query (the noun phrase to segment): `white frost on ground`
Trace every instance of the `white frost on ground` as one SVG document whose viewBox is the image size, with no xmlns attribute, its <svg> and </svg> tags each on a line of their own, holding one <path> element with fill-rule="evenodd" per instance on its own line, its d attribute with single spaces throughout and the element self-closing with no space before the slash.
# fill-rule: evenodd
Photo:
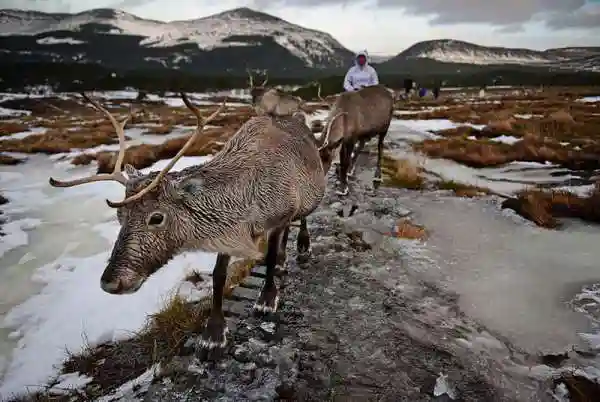
<svg viewBox="0 0 600 402">
<path fill-rule="evenodd" d="M 124 384 L 111 394 L 97 399 L 96 402 L 110 402 L 119 400 L 126 401 L 131 401 L 136 400 L 136 395 L 146 392 L 152 381 L 160 370 L 160 364 L 155 364 L 138 377 Z"/>
<path fill-rule="evenodd" d="M 434 388 L 433 393 L 435 397 L 439 397 L 445 394 L 452 399 L 456 399 L 456 393 L 454 389 L 448 383 L 448 376 L 441 373 L 437 379 Z"/>
<path fill-rule="evenodd" d="M 590 103 L 596 102 L 600 102 L 600 96 L 591 96 L 589 97 L 584 97 L 577 100 L 577 101 L 581 102 Z"/>
<path fill-rule="evenodd" d="M 93 379 L 79 373 L 67 373 L 59 376 L 56 380 L 56 384 L 52 386 L 49 390 L 49 392 L 57 394 L 61 393 L 64 394 L 70 394 L 73 390 L 77 390 L 81 389 L 86 385 L 93 381 Z"/>
<path fill-rule="evenodd" d="M 419 131 L 436 131 L 450 129 L 455 128 L 461 126 L 470 126 L 474 128 L 479 130 L 483 129 L 486 125 L 480 125 L 468 123 L 459 123 L 453 122 L 447 119 L 429 119 L 427 120 L 397 120 L 392 122 L 392 126 L 402 126 L 410 130 Z"/>
<path fill-rule="evenodd" d="M 26 116 L 31 114 L 31 112 L 26 110 L 21 110 L 11 109 L 0 107 L 0 116 L 12 116 L 10 117 Z"/>
<path fill-rule="evenodd" d="M 40 134 L 44 134 L 47 130 L 46 128 L 42 127 L 32 127 L 27 131 L 15 133 L 5 136 L 0 137 L 0 141 L 6 140 L 9 139 L 22 139 L 27 137 L 31 135 Z"/>
<path fill-rule="evenodd" d="M 143 326 L 149 313 L 156 312 L 176 290 L 184 276 L 193 269 L 200 272 L 211 272 L 215 258 L 214 254 L 196 253 L 183 253 L 154 275 L 136 294 L 120 296 L 104 293 L 99 286 L 99 278 L 104 268 L 119 229 L 114 211 L 106 207 L 104 199 L 117 199 L 123 196 L 122 187 L 113 183 L 94 183 L 72 188 L 62 189 L 51 188 L 47 183 L 48 174 L 64 180 L 92 173 L 93 167 L 64 169 L 68 164 L 50 162 L 40 158 L 38 167 L 34 160 L 30 166 L 19 167 L 28 179 L 26 186 L 14 170 L 10 180 L 2 180 L 11 201 L 4 206 L 8 216 L 29 215 L 39 217 L 38 227 L 27 226 L 33 239 L 28 247 L 15 247 L 0 261 L 10 270 L 28 270 L 15 277 L 3 268 L 0 272 L 0 289 L 3 296 L 10 296 L 5 302 L 11 303 L 10 287 L 23 288 L 15 281 L 26 281 L 26 273 L 34 273 L 34 282 L 42 289 L 24 302 L 12 308 L 5 318 L 2 326 L 16 331 L 18 341 L 0 388 L 0 396 L 24 391 L 25 387 L 43 384 L 57 373 L 55 366 L 63 360 L 66 349 L 77 353 L 87 342 L 91 344 L 128 337 Z M 12 220 L 3 227 L 8 237 L 18 238 L 20 246 L 27 244 L 27 239 L 22 233 L 12 230 L 21 224 L 21 220 Z M 184 157 L 175 165 L 174 171 L 206 161 L 208 157 Z M 163 168 L 170 161 L 163 160 L 143 172 Z M 15 301 L 20 302 L 19 295 L 15 295 Z M 28 193 L 35 194 L 32 200 Z"/>
</svg>

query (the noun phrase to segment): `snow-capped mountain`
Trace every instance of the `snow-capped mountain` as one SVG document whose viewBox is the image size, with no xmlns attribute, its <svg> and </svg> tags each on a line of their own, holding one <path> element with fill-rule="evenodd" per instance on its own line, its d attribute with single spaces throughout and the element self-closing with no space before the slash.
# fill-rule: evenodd
<svg viewBox="0 0 600 402">
<path fill-rule="evenodd" d="M 540 51 L 529 49 L 518 48 L 488 47 L 462 41 L 449 39 L 418 42 L 396 56 L 388 62 L 397 64 L 408 59 L 429 59 L 447 63 L 455 63 L 475 65 L 521 65 L 575 69 L 594 71 L 600 71 L 597 56 L 600 56 L 600 48 L 582 47 L 551 49 Z"/>
<path fill-rule="evenodd" d="M 273 16 L 246 8 L 238 8 L 195 20 L 164 22 L 144 19 L 122 11 L 111 9 L 96 9 L 76 14 L 35 12 L 9 9 L 0 11 L 0 51 L 6 57 L 14 56 L 57 61 L 97 62 L 107 65 L 136 68 L 153 63 L 163 67 L 187 69 L 205 69 L 218 71 L 251 68 L 299 69 L 304 68 L 334 68 L 348 65 L 353 53 L 345 48 L 329 34 L 299 26 Z"/>
</svg>

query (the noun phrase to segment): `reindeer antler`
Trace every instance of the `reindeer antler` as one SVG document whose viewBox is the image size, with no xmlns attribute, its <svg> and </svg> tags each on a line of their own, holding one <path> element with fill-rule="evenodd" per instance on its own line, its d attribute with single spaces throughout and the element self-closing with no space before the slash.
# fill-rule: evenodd
<svg viewBox="0 0 600 402">
<path fill-rule="evenodd" d="M 120 202 L 112 202 L 107 200 L 108 205 L 113 208 L 118 208 L 139 199 L 156 187 L 163 178 L 175 164 L 185 153 L 196 140 L 202 132 L 205 125 L 207 124 L 223 111 L 226 105 L 226 101 L 225 99 L 218 109 L 207 118 L 203 118 L 199 109 L 191 103 L 187 96 L 183 93 L 179 93 L 184 103 L 192 112 L 196 117 L 198 121 L 196 130 L 180 150 L 152 181 L 150 184 L 135 194 L 127 198 Z"/>
<path fill-rule="evenodd" d="M 249 86 L 249 87 L 253 88 L 253 76 L 250 70 L 250 69 L 247 68 L 246 70 L 249 77 L 249 82 L 248 80 Z"/>
<path fill-rule="evenodd" d="M 317 87 L 317 98 L 323 102 L 326 102 L 324 98 L 322 98 L 321 94 L 321 90 L 322 88 L 320 82 L 317 81 L 314 83 Z"/>
<path fill-rule="evenodd" d="M 69 181 L 59 181 L 50 176 L 49 181 L 50 185 L 54 187 L 71 187 L 87 183 L 102 181 L 116 181 L 126 186 L 127 179 L 122 173 L 121 168 L 125 155 L 126 148 L 125 143 L 124 127 L 132 116 L 131 110 L 129 114 L 120 124 L 110 112 L 99 104 L 96 100 L 92 99 L 85 93 L 81 93 L 81 96 L 109 119 L 115 130 L 119 140 L 119 150 L 112 174 L 98 174 L 82 178 Z"/>
</svg>

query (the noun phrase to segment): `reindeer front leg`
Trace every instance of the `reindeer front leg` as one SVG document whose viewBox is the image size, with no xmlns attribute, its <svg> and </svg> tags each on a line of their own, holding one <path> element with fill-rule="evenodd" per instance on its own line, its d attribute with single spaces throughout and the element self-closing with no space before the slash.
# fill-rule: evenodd
<svg viewBox="0 0 600 402">
<path fill-rule="evenodd" d="M 223 312 L 223 299 L 224 289 L 227 277 L 227 272 L 230 260 L 230 255 L 219 253 L 213 271 L 213 284 L 212 307 L 199 343 L 200 348 L 210 350 L 225 347 L 227 342 L 226 337 L 228 330 Z"/>
<path fill-rule="evenodd" d="M 266 276 L 264 284 L 258 299 L 253 307 L 255 312 L 260 313 L 272 313 L 276 312 L 279 298 L 277 286 L 275 282 L 275 273 L 278 260 L 278 255 L 281 247 L 283 235 L 288 232 L 289 228 L 288 227 L 284 227 L 273 230 L 268 236 L 268 247 L 265 259 L 266 271 Z"/>
<path fill-rule="evenodd" d="M 340 152 L 340 164 L 338 180 L 339 180 L 339 186 L 336 192 L 339 195 L 344 196 L 348 195 L 349 191 L 348 182 L 348 172 L 350 168 L 351 160 L 351 154 L 355 146 L 354 141 L 349 140 L 345 140 L 342 144 Z"/>
<path fill-rule="evenodd" d="M 297 262 L 301 264 L 305 263 L 309 260 L 311 252 L 310 239 L 310 235 L 308 231 L 306 217 L 302 217 L 300 224 L 300 229 L 297 238 Z"/>
<path fill-rule="evenodd" d="M 357 146 L 355 146 L 351 154 L 351 165 L 348 173 L 348 177 L 354 177 L 356 165 L 358 159 L 360 154 L 363 150 L 365 146 L 365 140 L 360 140 Z"/>
</svg>

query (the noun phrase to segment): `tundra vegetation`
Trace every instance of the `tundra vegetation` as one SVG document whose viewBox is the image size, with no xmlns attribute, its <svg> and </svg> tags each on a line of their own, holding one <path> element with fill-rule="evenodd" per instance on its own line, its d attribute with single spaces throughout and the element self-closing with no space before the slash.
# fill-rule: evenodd
<svg viewBox="0 0 600 402">
<path fill-rule="evenodd" d="M 583 103 L 576 100 L 583 95 L 600 93 L 600 88 L 552 88 L 527 92 L 509 90 L 492 91 L 492 101 L 471 100 L 470 95 L 446 92 L 437 100 L 395 101 L 393 119 L 447 119 L 460 124 L 457 128 L 434 131 L 437 137 L 412 144 L 414 152 L 432 158 L 445 158 L 473 168 L 498 167 L 514 161 L 550 163 L 591 174 L 600 168 L 600 102 Z M 131 116 L 123 125 L 124 130 L 139 128 L 141 141 L 137 142 L 123 133 L 124 139 L 134 143 L 125 146 L 122 158 L 118 159 L 115 152 L 102 150 L 101 146 L 119 144 L 119 136 L 103 112 L 86 107 L 79 98 L 33 98 L 4 101 L 0 106 L 32 111 L 26 118 L 0 120 L 0 164 L 27 164 L 27 158 L 10 154 L 58 154 L 75 165 L 93 165 L 99 174 L 110 174 L 121 164 L 140 169 L 152 166 L 156 161 L 182 156 L 212 155 L 222 150 L 225 144 L 248 119 L 256 114 L 252 105 L 228 106 L 205 127 L 202 136 L 188 143 L 195 129 L 196 119 L 185 106 L 175 107 L 159 101 L 130 101 L 112 100 L 110 110 L 112 115 Z M 81 391 L 87 399 L 104 395 L 126 382 L 139 376 L 155 363 L 168 361 L 179 354 L 190 335 L 200 333 L 211 313 L 211 299 L 191 303 L 175 295 L 162 310 L 149 318 L 145 328 L 128 340 L 87 348 L 81 353 L 69 355 L 62 368 L 63 373 L 79 372 L 94 379 Z M 543 228 L 557 229 L 565 216 L 600 223 L 600 187 L 585 195 L 535 186 L 505 199 L 502 204 Z M 382 186 L 400 187 L 408 191 L 445 191 L 460 197 L 482 197 L 495 193 L 487 188 L 441 179 L 413 160 L 396 158 L 384 145 L 380 148 Z M 245 258 L 232 263 L 222 292 L 226 296 L 247 277 L 255 262 Z M 418 240 L 427 238 L 427 230 L 405 219 L 389 235 Z M 316 92 L 312 98 L 323 103 L 305 102 L 308 113 L 336 103 L 336 96 L 323 98 Z M 69 400 L 40 391 L 21 400 Z M 328 124 L 316 121 L 311 128 L 313 132 L 327 132 Z M 202 106 L 199 111 L 204 116 L 217 112 L 217 106 Z M 40 134 L 10 137 L 32 129 L 40 129 Z M 153 138 L 167 136 L 166 140 L 153 143 L 144 142 L 144 138 Z M 507 144 L 496 140 L 501 137 L 514 137 L 518 140 Z M 579 386 L 575 378 L 567 385 L 576 390 Z M 262 249 L 266 251 L 266 239 L 262 239 Z M 479 130 L 470 125 L 486 125 Z"/>
</svg>

